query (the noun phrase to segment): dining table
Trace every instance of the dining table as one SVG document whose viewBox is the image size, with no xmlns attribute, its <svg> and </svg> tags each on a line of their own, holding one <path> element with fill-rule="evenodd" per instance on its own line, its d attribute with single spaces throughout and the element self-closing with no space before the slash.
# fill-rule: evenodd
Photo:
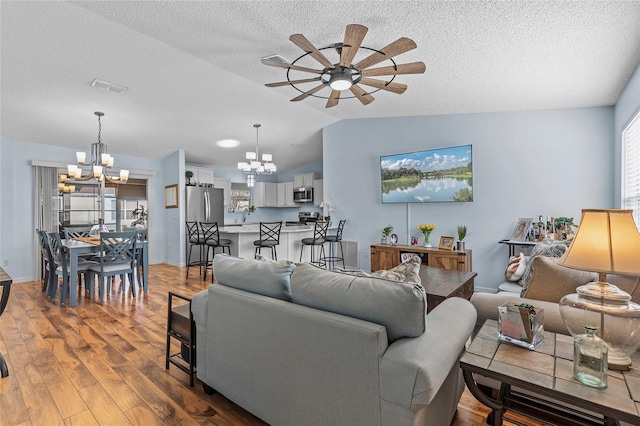
<svg viewBox="0 0 640 426">
<path fill-rule="evenodd" d="M 69 254 L 69 306 L 75 307 L 77 303 L 78 283 L 77 277 L 78 273 L 78 260 L 81 254 L 100 252 L 101 245 L 99 237 L 79 237 L 63 241 L 64 245 L 67 249 Z M 143 292 L 148 293 L 148 240 L 135 242 L 142 248 Z"/>
</svg>

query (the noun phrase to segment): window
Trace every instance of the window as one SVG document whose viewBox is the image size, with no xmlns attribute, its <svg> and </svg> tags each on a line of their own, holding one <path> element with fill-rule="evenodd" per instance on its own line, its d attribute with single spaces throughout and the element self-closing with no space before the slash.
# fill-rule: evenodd
<svg viewBox="0 0 640 426">
<path fill-rule="evenodd" d="M 622 176 L 622 207 L 625 209 L 632 209 L 636 225 L 640 229 L 640 111 L 635 116 L 623 131 L 622 136 L 623 167 Z"/>
</svg>

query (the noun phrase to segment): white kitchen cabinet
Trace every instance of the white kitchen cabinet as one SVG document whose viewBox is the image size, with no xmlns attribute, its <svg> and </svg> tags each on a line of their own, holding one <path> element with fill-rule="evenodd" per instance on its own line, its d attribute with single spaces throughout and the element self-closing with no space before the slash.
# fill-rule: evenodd
<svg viewBox="0 0 640 426">
<path fill-rule="evenodd" d="M 313 193 L 313 202 L 314 206 L 319 206 L 323 201 L 323 180 L 321 179 L 315 179 L 313 183 L 314 192 Z"/>
<path fill-rule="evenodd" d="M 214 178 L 213 183 L 215 188 L 222 188 L 224 191 L 224 203 L 223 203 L 225 206 L 229 204 L 231 199 L 231 180 L 228 178 Z"/>
<path fill-rule="evenodd" d="M 185 172 L 190 170 L 193 174 L 193 176 L 190 180 L 192 185 L 214 184 L 214 170 L 210 168 L 201 167 L 186 165 L 185 168 Z M 190 181 L 185 178 L 186 184 Z"/>
<path fill-rule="evenodd" d="M 277 207 L 297 207 L 293 200 L 293 192 L 294 182 L 283 182 L 277 184 Z"/>
<path fill-rule="evenodd" d="M 304 173 L 306 174 L 302 174 L 294 175 L 294 186 L 295 188 L 306 187 L 313 187 L 315 177 L 315 173 Z"/>
<path fill-rule="evenodd" d="M 254 199 L 254 207 L 277 207 L 277 184 L 272 182 L 256 182 L 256 183 L 253 189 Z"/>
</svg>

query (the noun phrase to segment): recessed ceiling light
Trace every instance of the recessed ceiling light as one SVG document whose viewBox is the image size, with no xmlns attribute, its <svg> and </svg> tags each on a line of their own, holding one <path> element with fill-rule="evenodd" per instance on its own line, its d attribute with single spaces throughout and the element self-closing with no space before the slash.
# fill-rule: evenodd
<svg viewBox="0 0 640 426">
<path fill-rule="evenodd" d="M 216 142 L 216 145 L 223 148 L 231 148 L 239 146 L 240 142 L 238 140 L 228 139 L 224 139 Z"/>
</svg>

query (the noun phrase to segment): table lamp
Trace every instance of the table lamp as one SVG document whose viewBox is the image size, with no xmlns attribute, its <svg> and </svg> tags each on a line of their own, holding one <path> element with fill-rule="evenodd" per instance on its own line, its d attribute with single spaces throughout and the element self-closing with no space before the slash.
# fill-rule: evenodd
<svg viewBox="0 0 640 426">
<path fill-rule="evenodd" d="M 610 370 L 625 370 L 630 368 L 631 362 L 630 355 L 640 347 L 640 305 L 631 302 L 631 296 L 617 287 L 606 282 L 606 274 L 640 275 L 640 236 L 632 215 L 632 210 L 603 210 L 583 209 L 580 225 L 571 245 L 558 264 L 575 269 L 598 272 L 599 280 L 576 288 L 576 293 L 565 295 L 560 302 L 560 313 L 566 326 L 572 336 L 582 334 L 585 325 L 598 327 L 598 334 L 607 344 L 609 350 L 608 361 Z"/>
</svg>

